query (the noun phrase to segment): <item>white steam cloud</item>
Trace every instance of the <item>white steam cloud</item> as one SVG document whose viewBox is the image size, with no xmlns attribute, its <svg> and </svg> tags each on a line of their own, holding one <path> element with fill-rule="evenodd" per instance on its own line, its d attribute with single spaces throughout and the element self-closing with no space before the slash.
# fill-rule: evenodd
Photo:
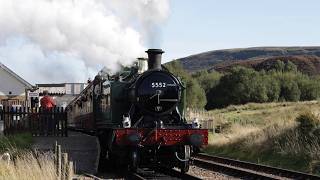
<svg viewBox="0 0 320 180">
<path fill-rule="evenodd" d="M 159 27 L 167 18 L 169 11 L 169 4 L 168 0 L 0 0 L 0 61 L 15 71 L 24 78 L 32 83 L 63 82 L 83 82 L 89 77 L 93 75 L 105 65 L 108 69 L 115 70 L 119 64 L 126 65 L 131 64 L 136 57 L 143 55 L 146 46 L 155 46 L 159 41 Z"/>
</svg>

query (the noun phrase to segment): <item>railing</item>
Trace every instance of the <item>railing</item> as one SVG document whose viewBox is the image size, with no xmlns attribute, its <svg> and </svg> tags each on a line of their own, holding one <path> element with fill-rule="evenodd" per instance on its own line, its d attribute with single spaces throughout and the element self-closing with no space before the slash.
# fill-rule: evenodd
<svg viewBox="0 0 320 180">
<path fill-rule="evenodd" d="M 185 116 L 187 120 L 187 121 L 192 122 L 192 120 L 196 118 L 198 119 L 200 123 L 202 128 L 212 130 L 212 132 L 215 128 L 215 121 L 214 114 L 210 112 L 206 111 L 202 109 L 197 109 L 187 108 Z"/>
<path fill-rule="evenodd" d="M 63 108 L 57 107 L 53 108 L 49 110 L 46 110 L 42 108 L 16 107 L 17 108 L 11 107 L 4 107 L 0 112 L 0 118 L 3 122 L 4 129 L 3 131 L 4 135 L 7 135 L 24 132 L 31 132 L 33 136 L 67 136 L 67 117 L 66 113 Z"/>
</svg>

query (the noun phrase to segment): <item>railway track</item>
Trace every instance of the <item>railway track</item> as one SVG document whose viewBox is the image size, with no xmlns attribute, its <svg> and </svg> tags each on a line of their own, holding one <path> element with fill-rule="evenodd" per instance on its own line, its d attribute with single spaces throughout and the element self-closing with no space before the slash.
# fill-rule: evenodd
<svg viewBox="0 0 320 180">
<path fill-rule="evenodd" d="M 313 175 L 305 173 L 289 170 L 268 166 L 247 162 L 214 156 L 210 156 L 205 154 L 198 154 L 193 160 L 194 165 L 202 168 L 223 173 L 231 176 L 236 177 L 247 179 L 298 179 L 304 180 L 308 179 L 311 180 L 316 179 L 320 179 L 320 176 Z"/>
<path fill-rule="evenodd" d="M 137 180 L 155 179 L 160 180 L 158 179 L 168 180 L 166 179 L 176 180 L 180 179 L 197 180 L 202 180 L 199 178 L 188 174 L 184 174 L 179 171 L 172 169 L 159 169 L 155 171 L 153 170 L 140 170 L 136 173 L 132 173 L 127 176 L 129 180 L 130 179 Z"/>
</svg>

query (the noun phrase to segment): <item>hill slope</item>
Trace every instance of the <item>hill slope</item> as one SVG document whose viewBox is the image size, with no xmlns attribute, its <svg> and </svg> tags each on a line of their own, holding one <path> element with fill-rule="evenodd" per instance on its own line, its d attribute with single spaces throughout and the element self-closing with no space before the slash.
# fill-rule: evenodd
<svg viewBox="0 0 320 180">
<path fill-rule="evenodd" d="M 269 70 L 273 68 L 275 64 L 278 60 L 285 62 L 291 61 L 293 63 L 297 66 L 298 70 L 306 74 L 311 75 L 319 75 L 320 73 L 320 57 L 316 56 L 304 55 L 302 56 L 284 56 L 268 58 L 264 59 L 252 60 L 248 60 L 232 62 L 229 62 L 217 64 L 211 69 L 209 69 L 210 71 L 214 70 L 220 72 L 225 72 L 230 71 L 232 67 L 239 66 L 249 67 L 259 71 L 263 69 L 265 70 Z"/>
<path fill-rule="evenodd" d="M 259 47 L 249 48 L 231 49 L 210 51 L 194 55 L 176 60 L 179 61 L 187 71 L 192 72 L 207 69 L 214 69 L 215 65 L 222 63 L 228 63 L 249 60 L 260 60 L 277 57 L 282 56 L 280 57 L 297 56 L 313 56 L 320 57 L 320 46 L 314 47 Z"/>
</svg>

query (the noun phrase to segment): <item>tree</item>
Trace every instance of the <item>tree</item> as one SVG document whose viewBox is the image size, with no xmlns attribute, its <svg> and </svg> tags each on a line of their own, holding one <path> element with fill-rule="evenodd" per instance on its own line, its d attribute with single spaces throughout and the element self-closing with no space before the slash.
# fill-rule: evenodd
<svg viewBox="0 0 320 180">
<path fill-rule="evenodd" d="M 209 91 L 207 95 L 207 100 L 208 102 L 206 108 L 219 107 L 223 107 L 230 104 L 243 104 L 249 102 L 264 102 L 268 101 L 268 92 L 267 87 L 264 81 L 263 75 L 261 75 L 255 70 L 242 67 L 237 67 L 232 69 L 230 73 L 222 77 L 219 84 L 214 88 Z"/>
<path fill-rule="evenodd" d="M 297 66 L 293 63 L 290 61 L 288 61 L 285 65 L 284 71 L 285 70 L 287 72 L 297 72 Z"/>
<path fill-rule="evenodd" d="M 296 82 L 291 80 L 287 80 L 289 81 L 283 81 L 281 87 L 280 98 L 287 101 L 299 101 L 300 99 L 301 92 Z"/>
<path fill-rule="evenodd" d="M 187 89 L 186 95 L 187 99 L 187 105 L 188 107 L 197 108 L 204 108 L 204 107 L 206 104 L 207 103 L 205 93 L 203 89 L 200 86 L 195 80 L 191 79 L 192 80 L 188 80 L 187 83 L 186 87 Z"/>
<path fill-rule="evenodd" d="M 192 79 L 191 75 L 190 75 L 184 70 L 182 64 L 177 61 L 173 61 L 169 63 L 168 63 L 165 65 L 168 70 L 175 75 L 181 78 L 181 79 L 184 83 L 186 86 L 186 102 L 188 107 L 199 108 L 204 108 L 204 107 L 206 103 L 206 98 L 205 91 L 204 91 L 196 80 Z"/>
<path fill-rule="evenodd" d="M 283 72 L 285 68 L 285 66 L 284 62 L 280 61 L 282 60 L 277 60 L 275 64 L 274 65 L 274 69 L 279 72 Z"/>
<path fill-rule="evenodd" d="M 312 79 L 306 78 L 308 79 L 303 79 L 298 82 L 299 88 L 301 92 L 300 99 L 301 100 L 312 100 L 316 99 L 320 97 L 320 82 Z"/>
<path fill-rule="evenodd" d="M 278 80 L 273 78 L 272 77 L 271 75 L 267 75 L 265 78 L 265 82 L 267 91 L 268 101 L 271 102 L 275 102 L 279 100 L 280 93 L 281 89 L 280 84 Z"/>
<path fill-rule="evenodd" d="M 219 82 L 222 75 L 221 74 L 217 72 L 213 72 L 209 73 L 208 71 L 204 70 L 203 71 L 199 71 L 193 74 L 192 73 L 192 78 L 194 78 L 205 91 L 207 94 L 209 90 L 216 86 Z"/>
</svg>

